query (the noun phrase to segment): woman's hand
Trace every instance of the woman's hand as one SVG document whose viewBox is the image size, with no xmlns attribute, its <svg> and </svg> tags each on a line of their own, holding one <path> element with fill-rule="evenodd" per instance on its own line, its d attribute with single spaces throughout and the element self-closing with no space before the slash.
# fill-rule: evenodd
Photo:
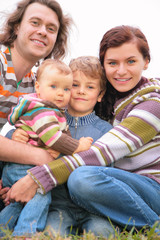
<svg viewBox="0 0 160 240">
<path fill-rule="evenodd" d="M 27 143 L 29 139 L 29 137 L 28 133 L 23 130 L 24 129 L 18 128 L 14 131 L 14 132 L 12 136 L 12 140 L 24 143 Z"/>
<path fill-rule="evenodd" d="M 3 200 L 3 201 L 5 205 L 5 206 L 9 205 L 10 202 L 8 200 L 6 201 L 7 192 L 8 192 L 10 188 L 8 187 L 3 188 L 2 184 L 2 180 L 0 180 L 0 199 Z"/>
<path fill-rule="evenodd" d="M 27 203 L 28 202 L 33 198 L 37 191 L 38 187 L 38 186 L 34 180 L 28 175 L 26 175 L 26 176 L 17 181 L 9 190 L 7 193 L 6 201 L 14 202 L 14 201 L 23 203 Z"/>
</svg>

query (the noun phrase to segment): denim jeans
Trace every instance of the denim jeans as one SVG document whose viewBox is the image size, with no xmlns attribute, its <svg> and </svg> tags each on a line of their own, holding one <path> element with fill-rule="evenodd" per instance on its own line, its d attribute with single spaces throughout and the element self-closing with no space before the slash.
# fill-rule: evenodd
<svg viewBox="0 0 160 240">
<path fill-rule="evenodd" d="M 71 198 L 76 204 L 90 212 L 90 213 L 97 214 L 100 216 L 107 217 L 115 224 L 121 227 L 127 227 L 129 231 L 134 225 L 137 229 L 141 229 L 144 226 L 152 227 L 156 221 L 160 220 L 159 216 L 160 214 L 160 184 L 153 180 L 145 176 L 140 175 L 132 173 L 118 169 L 110 167 L 88 166 L 82 166 L 73 171 L 68 180 L 68 187 L 70 194 Z"/>
<path fill-rule="evenodd" d="M 45 227 L 49 208 L 49 206 L 51 202 L 51 193 L 49 192 L 48 194 L 44 195 L 37 193 L 36 194 L 33 199 L 32 199 L 25 205 L 22 204 L 18 202 L 12 203 L 4 208 L 0 213 L 0 224 L 5 225 L 7 225 L 12 231 L 14 228 L 13 235 L 14 236 L 20 236 L 24 235 L 26 236 L 30 236 L 38 231 L 43 231 Z M 27 170 L 34 166 L 28 165 L 26 165 L 10 163 L 6 164 L 3 170 L 2 178 L 3 186 L 7 186 L 11 187 L 14 183 L 27 174 Z"/>
<path fill-rule="evenodd" d="M 48 215 L 46 227 L 51 227 L 54 237 L 58 234 L 62 236 L 66 236 L 69 234 L 76 235 L 74 234 L 79 234 L 83 233 L 84 229 L 87 232 L 91 231 L 92 232 L 96 235 L 102 235 L 106 237 L 108 237 L 110 233 L 114 234 L 114 231 L 108 220 L 106 218 L 90 213 L 77 205 L 75 205 L 72 201 L 69 196 L 68 190 L 66 184 L 59 186 L 52 190 L 52 203 L 49 210 L 49 215 Z"/>
</svg>

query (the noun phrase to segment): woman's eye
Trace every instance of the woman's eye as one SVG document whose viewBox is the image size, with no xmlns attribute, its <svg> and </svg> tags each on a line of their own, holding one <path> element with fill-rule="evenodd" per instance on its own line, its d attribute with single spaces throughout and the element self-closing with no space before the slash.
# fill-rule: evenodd
<svg viewBox="0 0 160 240">
<path fill-rule="evenodd" d="M 128 63 L 130 64 L 135 63 L 135 60 L 129 60 Z"/>
</svg>

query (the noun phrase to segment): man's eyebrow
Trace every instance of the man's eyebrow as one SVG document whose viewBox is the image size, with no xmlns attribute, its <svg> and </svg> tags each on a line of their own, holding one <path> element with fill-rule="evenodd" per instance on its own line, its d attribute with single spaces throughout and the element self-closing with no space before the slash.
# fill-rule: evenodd
<svg viewBox="0 0 160 240">
<path fill-rule="evenodd" d="M 29 20 L 35 20 L 33 19 L 41 21 L 43 20 L 41 18 L 36 16 L 32 16 Z M 58 30 L 59 26 L 52 22 L 48 23 L 50 24 L 46 24 L 49 25 L 56 27 Z"/>
</svg>

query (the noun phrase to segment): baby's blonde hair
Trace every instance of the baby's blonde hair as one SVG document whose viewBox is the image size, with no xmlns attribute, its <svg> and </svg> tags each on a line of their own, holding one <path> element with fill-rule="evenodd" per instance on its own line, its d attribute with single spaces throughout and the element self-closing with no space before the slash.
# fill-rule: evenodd
<svg viewBox="0 0 160 240">
<path fill-rule="evenodd" d="M 45 59 L 39 67 L 37 71 L 37 81 L 39 81 L 39 78 L 40 80 L 42 74 L 47 67 L 49 71 L 51 68 L 56 69 L 61 73 L 64 74 L 69 75 L 67 74 L 72 74 L 72 71 L 70 67 L 63 62 L 59 60 L 53 59 L 46 59 L 46 61 Z"/>
</svg>

